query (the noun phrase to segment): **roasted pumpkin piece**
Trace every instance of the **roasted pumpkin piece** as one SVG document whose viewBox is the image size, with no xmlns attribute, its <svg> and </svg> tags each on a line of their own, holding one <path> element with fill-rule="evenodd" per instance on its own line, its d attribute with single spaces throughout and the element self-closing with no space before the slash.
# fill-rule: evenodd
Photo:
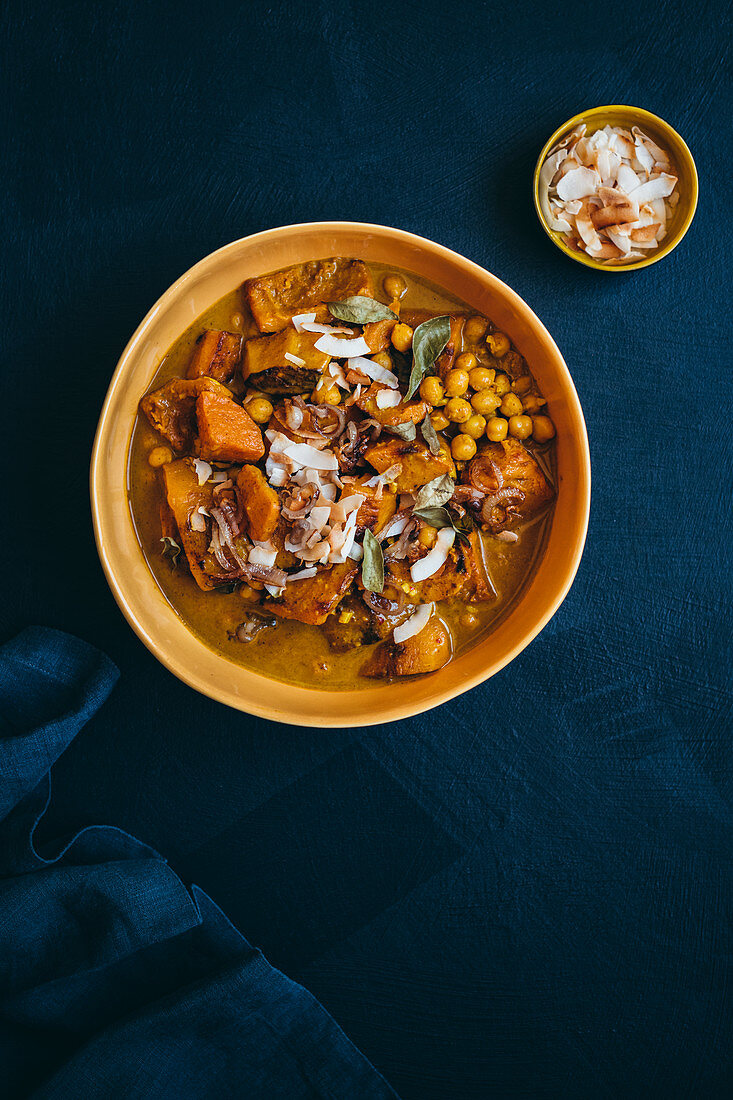
<svg viewBox="0 0 733 1100">
<path fill-rule="evenodd" d="M 335 612 L 327 617 L 323 625 L 323 630 L 329 645 L 336 652 L 345 652 L 363 645 L 371 644 L 379 640 L 379 636 L 374 632 L 371 613 L 361 599 L 348 594 Z"/>
<path fill-rule="evenodd" d="M 389 678 L 422 674 L 436 671 L 448 663 L 452 654 L 452 643 L 449 630 L 440 619 L 433 617 L 422 630 L 411 638 L 401 643 L 385 642 L 379 644 L 361 671 L 362 675 L 372 678 Z"/>
<path fill-rule="evenodd" d="M 269 541 L 277 528 L 280 517 L 280 502 L 277 492 L 270 486 L 261 470 L 254 465 L 245 465 L 237 472 L 236 485 L 247 520 L 248 532 L 252 539 L 259 542 Z"/>
<path fill-rule="evenodd" d="M 473 531 L 468 545 L 457 538 L 444 565 L 431 576 L 420 582 L 413 581 L 410 574 L 410 564 L 402 559 L 389 564 L 387 581 L 409 589 L 411 599 L 421 603 L 458 598 L 475 602 L 483 602 L 496 599 L 496 593 L 487 576 L 479 536 Z"/>
<path fill-rule="evenodd" d="M 399 404 L 383 408 L 379 408 L 377 401 L 378 392 L 386 390 L 385 384 L 374 382 L 360 396 L 356 402 L 357 406 L 368 415 L 383 425 L 388 426 L 411 422 L 417 424 L 423 421 L 428 412 L 428 405 L 423 400 L 415 399 L 406 402 L 403 398 Z"/>
<path fill-rule="evenodd" d="M 328 615 L 336 608 L 351 584 L 359 568 L 357 563 L 349 561 L 342 564 L 337 564 L 321 570 L 314 577 L 289 583 L 280 597 L 267 602 L 266 607 L 280 617 L 297 620 L 306 624 L 320 625 L 324 623 Z"/>
<path fill-rule="evenodd" d="M 344 495 L 355 493 L 363 494 L 366 498 L 359 508 L 357 515 L 357 535 L 361 535 L 366 528 L 370 529 L 373 533 L 377 533 L 383 529 L 395 513 L 397 505 L 397 500 L 395 494 L 384 490 L 380 496 L 377 495 L 377 487 L 364 484 L 371 478 L 367 475 L 363 475 L 344 490 Z"/>
<path fill-rule="evenodd" d="M 159 389 L 144 396 L 140 402 L 140 408 L 151 424 L 170 444 L 177 453 L 193 450 L 197 432 L 196 403 L 199 396 L 205 392 L 231 398 L 231 392 L 214 379 L 202 377 L 195 379 L 174 379 Z"/>
<path fill-rule="evenodd" d="M 201 457 L 208 460 L 244 463 L 262 458 L 265 450 L 261 430 L 246 411 L 230 397 L 209 393 L 202 393 L 196 403 L 196 415 L 198 424 L 200 453 Z"/>
<path fill-rule="evenodd" d="M 489 495 L 498 497 L 492 507 L 484 507 L 481 513 L 482 526 L 493 533 L 513 527 L 540 513 L 554 498 L 554 491 L 543 471 L 534 457 L 520 441 L 510 437 L 498 443 L 488 443 L 462 471 L 462 481 L 486 491 Z"/>
<path fill-rule="evenodd" d="M 377 353 L 386 350 L 390 347 L 391 335 L 394 328 L 397 322 L 391 319 L 367 323 L 363 328 L 363 336 L 372 353 Z"/>
<path fill-rule="evenodd" d="M 197 340 L 187 374 L 189 379 L 205 376 L 213 378 L 222 383 L 227 383 L 232 379 L 241 357 L 242 345 L 242 334 L 217 330 L 207 330 Z"/>
<path fill-rule="evenodd" d="M 313 389 L 330 359 L 329 355 L 316 350 L 314 346 L 321 334 L 305 332 L 299 333 L 291 326 L 279 333 L 256 337 L 246 341 L 242 372 L 243 378 L 263 392 L 284 394 L 305 393 Z M 293 363 L 286 358 L 287 353 L 303 363 Z"/>
<path fill-rule="evenodd" d="M 394 480 L 398 492 L 412 492 L 432 480 L 444 474 L 455 476 L 455 466 L 447 448 L 437 455 L 433 455 L 427 446 L 417 441 L 408 442 L 396 438 L 382 439 L 366 449 L 364 457 L 379 473 L 383 473 L 392 466 L 398 464 L 402 465 L 402 471 Z"/>
<path fill-rule="evenodd" d="M 324 303 L 343 299 L 355 295 L 373 296 L 374 290 L 371 274 L 364 262 L 342 257 L 336 257 L 324 260 L 311 261 L 260 277 L 247 280 L 243 286 L 252 313 L 261 332 L 278 332 L 286 327 L 295 314 L 317 311 L 319 320 L 328 320 L 329 316 Z"/>
<path fill-rule="evenodd" d="M 174 519 L 177 530 L 176 538 L 184 551 L 192 576 L 202 590 L 211 590 L 226 582 L 215 575 L 222 572 L 211 554 L 207 554 L 211 536 L 208 528 L 202 531 L 193 530 L 189 522 L 192 515 L 200 506 L 208 512 L 213 501 L 213 486 L 209 484 L 200 485 L 192 458 L 177 459 L 161 467 L 161 471 L 167 504 Z"/>
</svg>

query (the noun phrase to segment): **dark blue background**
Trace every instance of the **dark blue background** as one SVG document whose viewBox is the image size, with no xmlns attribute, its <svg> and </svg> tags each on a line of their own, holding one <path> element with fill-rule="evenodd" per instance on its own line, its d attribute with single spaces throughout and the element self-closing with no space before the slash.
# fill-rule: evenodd
<svg viewBox="0 0 733 1100">
<path fill-rule="evenodd" d="M 0 630 L 4 638 L 33 621 L 61 627 L 103 647 L 122 668 L 122 683 L 55 769 L 55 802 L 44 830 L 52 835 L 91 821 L 115 822 L 161 849 L 185 879 L 202 885 L 269 959 L 311 989 L 405 1098 L 718 1096 L 728 1079 L 725 989 L 731 755 L 729 513 L 730 475 L 729 187 L 727 4 L 458 4 L 179 3 L 8 4 L 0 18 L 4 123 L 3 440 L 5 497 Z M 229 240 L 278 224 L 335 217 L 393 224 L 440 241 L 488 267 L 523 295 L 555 336 L 574 376 L 588 423 L 595 480 L 587 548 L 573 591 L 548 628 L 511 666 L 483 687 L 427 716 L 365 731 L 285 728 L 239 715 L 195 694 L 160 667 L 129 630 L 107 589 L 93 548 L 86 472 L 96 419 L 117 358 L 143 313 L 185 268 Z M 578 109 L 618 100 L 644 106 L 671 121 L 690 144 L 700 172 L 700 206 L 688 237 L 670 257 L 647 271 L 605 278 L 568 261 L 542 236 L 530 203 L 532 165 L 549 132 Z"/>
</svg>

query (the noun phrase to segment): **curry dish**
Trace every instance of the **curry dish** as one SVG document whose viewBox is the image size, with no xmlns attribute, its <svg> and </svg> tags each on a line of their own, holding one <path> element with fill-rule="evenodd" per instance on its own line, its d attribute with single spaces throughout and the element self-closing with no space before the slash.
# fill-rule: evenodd
<svg viewBox="0 0 733 1100">
<path fill-rule="evenodd" d="M 446 292 L 411 274 L 336 256 L 248 280 L 195 322 L 164 357 L 149 392 L 143 396 L 130 450 L 129 487 L 133 518 L 145 556 L 164 595 L 191 630 L 222 655 L 265 676 L 315 688 L 354 689 L 371 681 L 431 673 L 490 631 L 524 587 L 540 555 L 554 497 L 554 426 L 526 361 L 494 325 Z"/>
</svg>

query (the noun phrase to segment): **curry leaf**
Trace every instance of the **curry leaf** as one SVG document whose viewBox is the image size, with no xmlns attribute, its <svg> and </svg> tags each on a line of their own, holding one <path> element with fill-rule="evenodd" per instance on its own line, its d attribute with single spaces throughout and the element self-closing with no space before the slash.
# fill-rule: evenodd
<svg viewBox="0 0 733 1100">
<path fill-rule="evenodd" d="M 432 526 L 439 529 L 446 527 L 452 527 L 459 539 L 469 543 L 469 538 L 463 529 L 457 525 L 453 518 L 446 508 L 442 507 L 426 507 L 418 509 L 413 509 L 413 515 L 416 516 Z"/>
<path fill-rule="evenodd" d="M 384 586 L 384 561 L 381 547 L 379 542 L 369 529 L 364 531 L 363 546 L 362 577 L 364 587 L 370 592 L 381 593 Z"/>
<path fill-rule="evenodd" d="M 438 507 L 445 504 L 453 495 L 455 484 L 453 480 L 448 474 L 444 474 L 422 486 L 415 496 L 414 508 L 419 509 L 429 507 Z"/>
<path fill-rule="evenodd" d="M 329 311 L 334 318 L 354 324 L 364 325 L 373 322 L 387 320 L 397 320 L 397 315 L 384 304 L 366 296 L 356 295 L 340 301 L 327 303 Z"/>
<path fill-rule="evenodd" d="M 426 416 L 421 425 L 421 432 L 425 441 L 428 445 L 432 454 L 437 456 L 441 451 L 440 440 L 429 416 Z"/>
<path fill-rule="evenodd" d="M 419 387 L 423 379 L 430 371 L 433 365 L 446 346 L 450 337 L 450 320 L 447 314 L 427 319 L 415 329 L 412 342 L 413 362 L 409 385 L 406 399 L 410 399 Z"/>
<path fill-rule="evenodd" d="M 411 420 L 406 422 L 386 426 L 386 430 L 403 440 L 410 442 L 416 440 L 416 428 Z"/>
<path fill-rule="evenodd" d="M 181 552 L 181 547 L 174 539 L 168 536 L 164 536 L 159 540 L 163 544 L 163 548 L 161 552 L 162 556 L 169 558 L 172 568 L 176 567 L 178 558 Z"/>
</svg>

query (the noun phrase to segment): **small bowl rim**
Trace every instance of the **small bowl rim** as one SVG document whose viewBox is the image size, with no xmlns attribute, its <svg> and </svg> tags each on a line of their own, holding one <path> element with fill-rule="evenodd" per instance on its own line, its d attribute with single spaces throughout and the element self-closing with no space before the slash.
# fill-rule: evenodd
<svg viewBox="0 0 733 1100">
<path fill-rule="evenodd" d="M 569 258 L 596 271 L 615 273 L 634 271 L 648 267 L 671 254 L 685 236 L 694 217 L 698 203 L 699 183 L 696 165 L 688 145 L 674 127 L 659 116 L 645 109 L 626 104 L 608 104 L 579 112 L 557 127 L 540 152 L 535 167 L 533 181 L 533 195 L 534 205 L 541 227 L 556 247 Z M 651 255 L 630 264 L 605 265 L 594 259 L 569 247 L 556 232 L 547 225 L 539 200 L 539 177 L 542 166 L 550 150 L 563 135 L 581 122 L 608 112 L 631 112 L 641 120 L 649 122 L 672 135 L 679 144 L 691 174 L 692 187 L 688 208 L 675 237 L 665 243 Z"/>
<path fill-rule="evenodd" d="M 344 221 L 314 221 L 271 228 L 232 241 L 209 253 L 180 276 L 151 307 L 125 346 L 111 379 L 100 414 L 90 462 L 90 495 L 95 541 L 105 577 L 115 599 L 129 625 L 152 654 L 183 683 L 215 701 L 257 717 L 302 727 L 311 719 L 313 727 L 364 727 L 421 715 L 487 681 L 507 665 L 533 641 L 557 612 L 574 582 L 586 542 L 591 503 L 591 467 L 587 427 L 570 371 L 550 332 L 523 298 L 495 275 L 459 253 L 409 231 L 371 223 Z M 231 252 L 246 244 L 253 247 L 287 235 L 317 230 L 353 234 L 368 233 L 378 237 L 394 236 L 408 245 L 424 248 L 496 285 L 519 317 L 530 317 L 547 344 L 574 419 L 579 468 L 573 524 L 573 537 L 563 571 L 529 627 L 497 657 L 487 661 L 477 671 L 422 700 L 404 701 L 405 692 L 398 692 L 401 701 L 380 705 L 377 713 L 366 713 L 364 707 L 346 716 L 340 706 L 334 714 L 327 701 L 355 695 L 366 703 L 372 689 L 339 692 L 284 683 L 247 670 L 252 676 L 299 699 L 309 695 L 315 705 L 305 710 L 314 712 L 319 698 L 324 706 L 309 716 L 268 700 L 265 691 L 260 698 L 244 697 L 208 682 L 204 674 L 169 650 L 138 617 L 133 596 L 128 597 L 125 572 L 114 559 L 119 552 L 105 537 L 111 531 L 110 502 L 103 499 L 108 438 L 112 431 L 112 409 L 125 382 L 130 361 L 135 357 L 156 321 L 186 288 Z M 181 619 L 189 641 L 209 653 L 213 650 Z M 158 584 L 145 562 L 151 585 Z M 214 655 L 226 665 L 228 659 Z M 130 447 L 128 437 L 125 466 Z"/>
</svg>

